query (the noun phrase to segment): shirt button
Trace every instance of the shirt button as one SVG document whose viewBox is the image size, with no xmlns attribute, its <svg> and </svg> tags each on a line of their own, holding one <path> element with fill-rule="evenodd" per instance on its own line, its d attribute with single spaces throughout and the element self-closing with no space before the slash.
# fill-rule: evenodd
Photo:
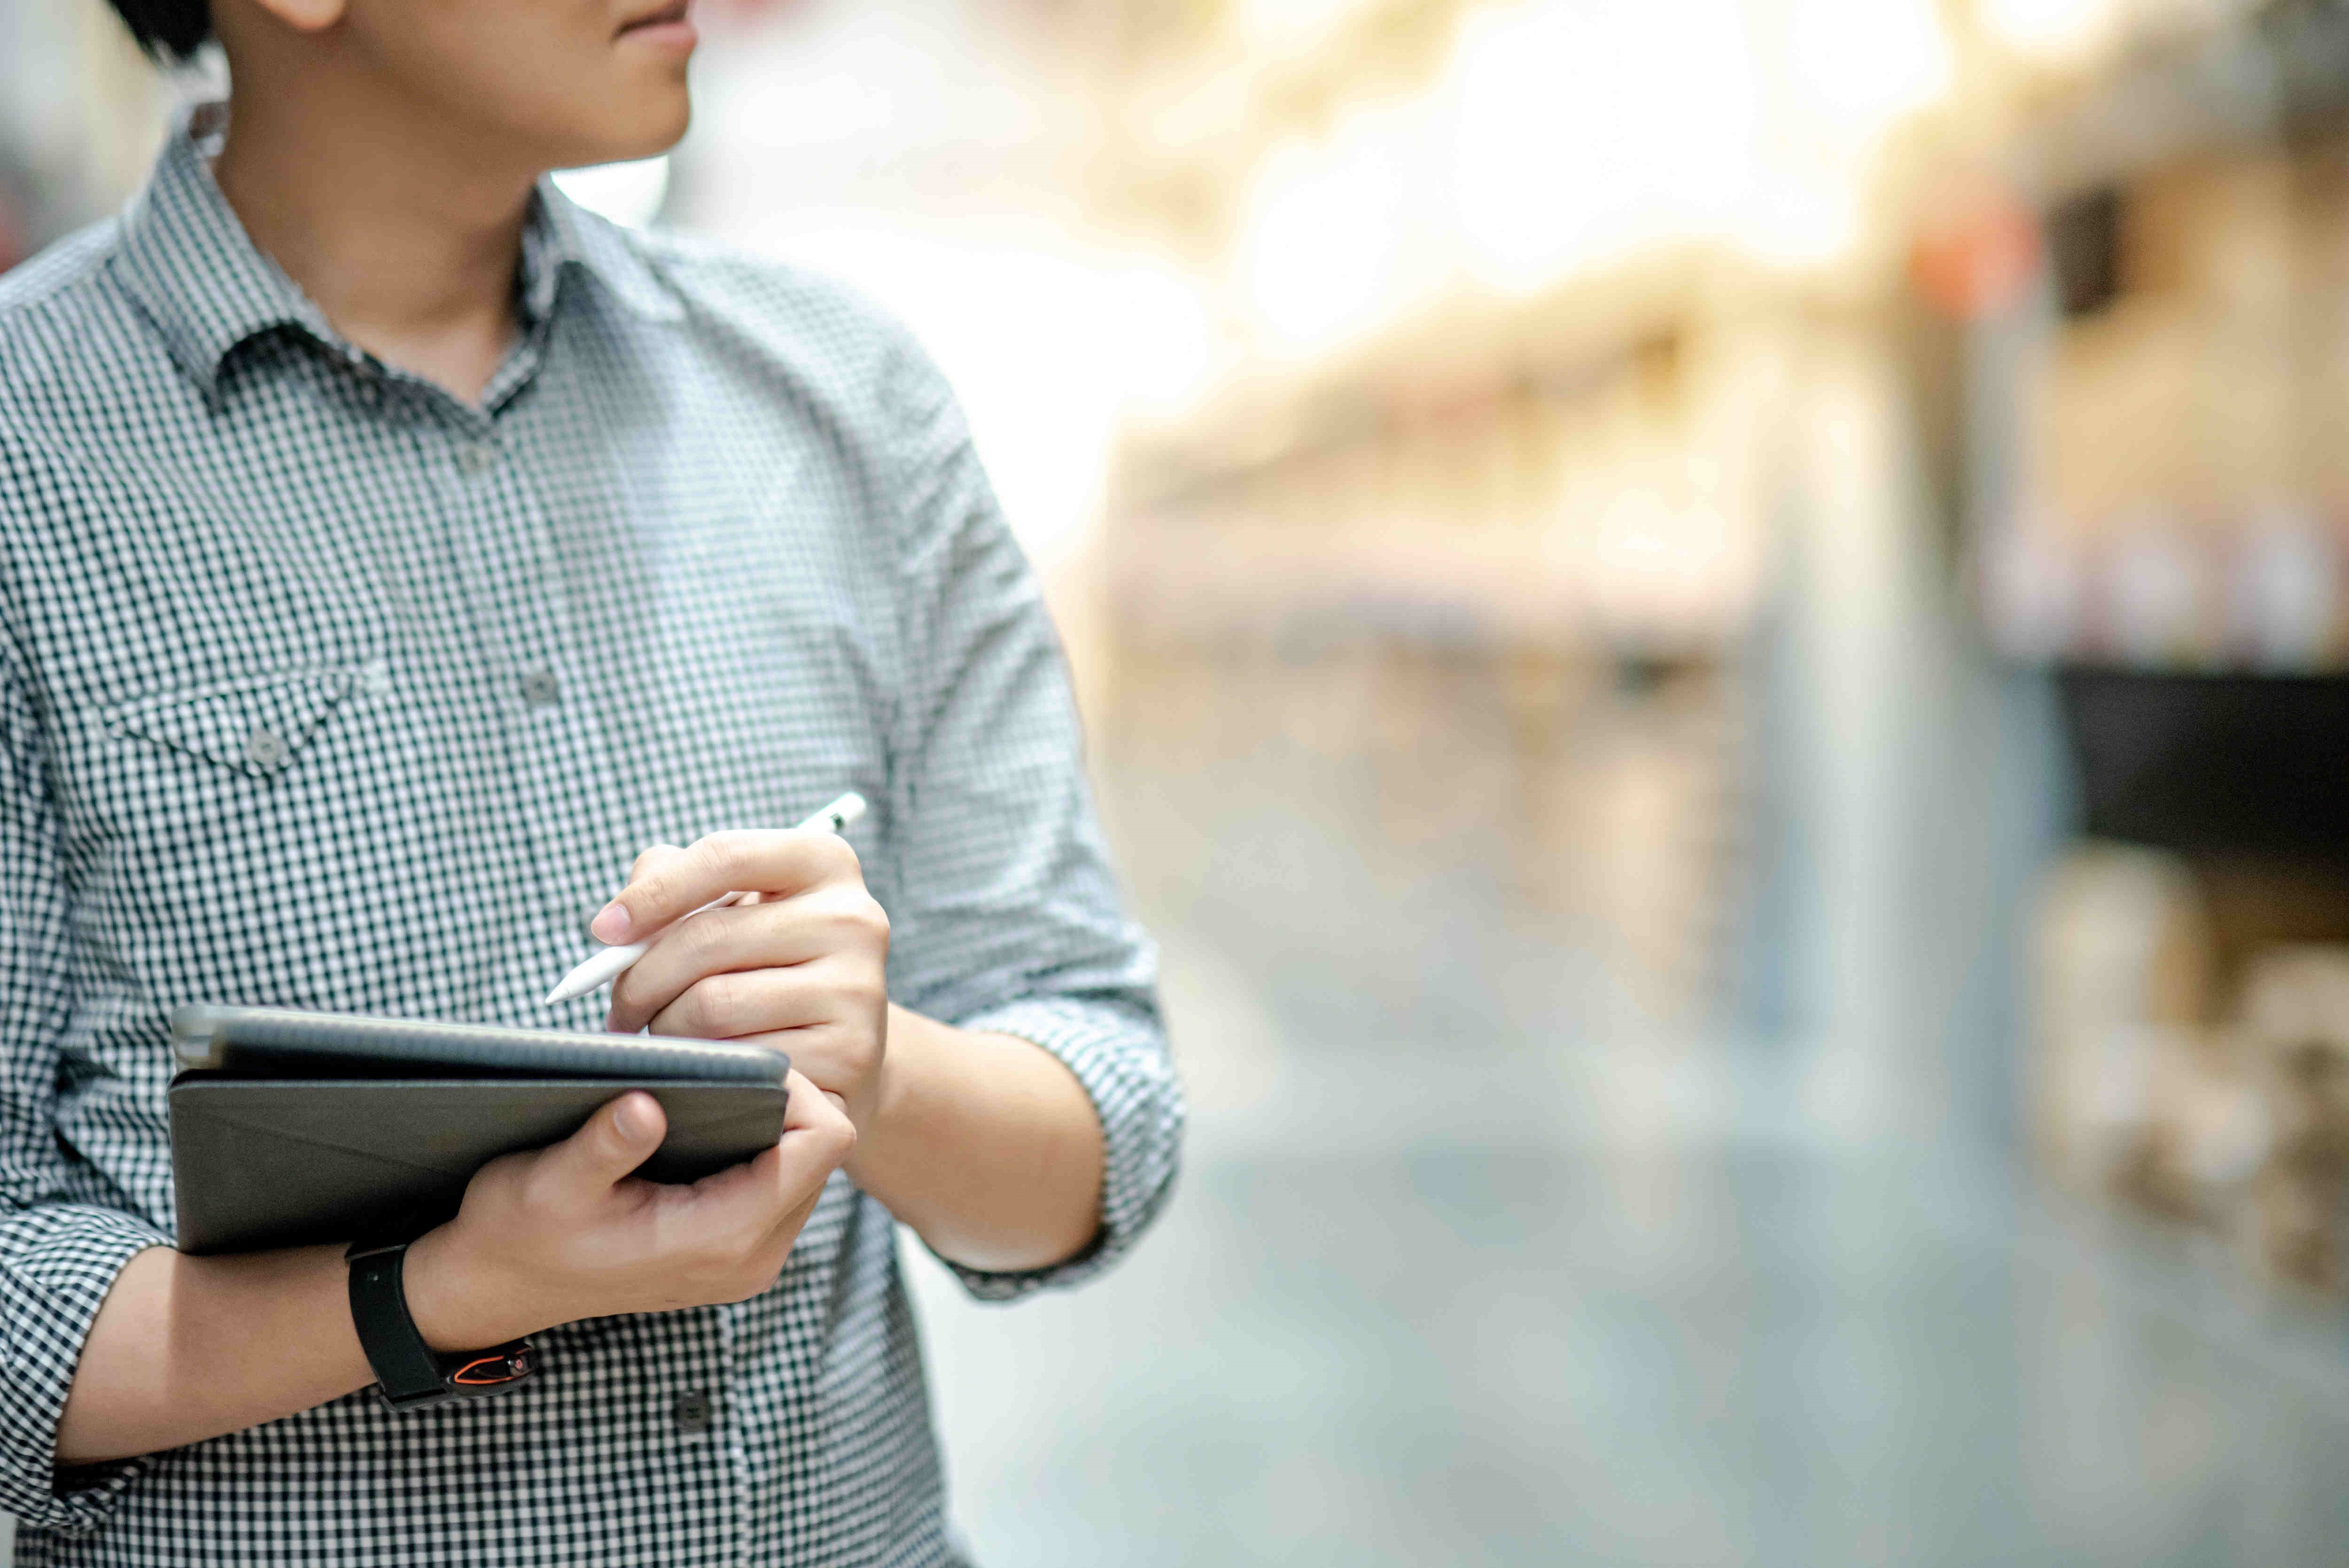
<svg viewBox="0 0 2349 1568">
<path fill-rule="evenodd" d="M 560 681 L 555 673 L 546 669 L 530 671 L 524 677 L 523 685 L 525 698 L 533 707 L 546 707 L 554 705 L 560 697 Z"/>
<path fill-rule="evenodd" d="M 716 1421 L 717 1400 L 706 1391 L 693 1390 L 678 1396 L 673 1406 L 672 1416 L 677 1429 L 683 1434 L 697 1435 L 708 1432 Z"/>
<path fill-rule="evenodd" d="M 486 442 L 468 444 L 459 449 L 458 458 L 460 465 L 466 473 L 477 476 L 486 473 L 497 461 L 498 454 L 495 446 Z"/>
<path fill-rule="evenodd" d="M 285 752 L 285 741 L 267 727 L 256 727 L 249 735 L 245 749 L 247 759 L 255 766 L 263 768 L 274 767 L 284 758 Z"/>
</svg>

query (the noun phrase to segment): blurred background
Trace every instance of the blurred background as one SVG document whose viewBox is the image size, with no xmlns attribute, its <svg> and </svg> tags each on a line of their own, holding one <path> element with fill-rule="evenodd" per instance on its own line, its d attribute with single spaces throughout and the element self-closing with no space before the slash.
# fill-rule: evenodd
<svg viewBox="0 0 2349 1568">
<path fill-rule="evenodd" d="M 1098 791 L 1137 905 L 1164 942 L 1167 997 L 1196 1112 L 1184 1188 L 1157 1235 L 1099 1288 L 1003 1311 L 972 1305 L 910 1248 L 960 1520 L 982 1563 L 2312 1563 L 2349 1558 L 2349 0 L 704 0 L 695 129 L 669 159 L 565 176 L 574 194 L 623 222 L 686 230 L 844 276 L 908 319 L 960 387 L 1009 513 L 1050 583 L 1088 717 Z M 110 210 L 137 184 L 173 106 L 217 88 L 150 71 L 96 0 L 0 0 L 0 265 Z"/>
</svg>

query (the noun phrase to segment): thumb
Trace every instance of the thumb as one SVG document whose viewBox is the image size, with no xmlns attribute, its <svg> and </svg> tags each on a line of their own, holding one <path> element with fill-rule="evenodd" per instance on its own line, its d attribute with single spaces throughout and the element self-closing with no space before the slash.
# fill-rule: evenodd
<svg viewBox="0 0 2349 1568">
<path fill-rule="evenodd" d="M 655 1152 L 666 1133 L 666 1116 L 658 1101 L 647 1093 L 634 1090 L 602 1107 L 589 1121 L 568 1139 L 548 1150 L 546 1159 L 564 1182 L 595 1190 L 607 1189 L 624 1180 Z"/>
</svg>

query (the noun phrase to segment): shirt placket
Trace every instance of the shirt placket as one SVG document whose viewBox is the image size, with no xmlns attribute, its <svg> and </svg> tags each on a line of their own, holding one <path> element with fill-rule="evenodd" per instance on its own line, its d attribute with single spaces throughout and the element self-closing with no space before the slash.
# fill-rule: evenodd
<svg viewBox="0 0 2349 1568">
<path fill-rule="evenodd" d="M 606 740 L 588 705 L 577 700 L 577 641 L 558 590 L 547 518 L 516 450 L 514 431 L 478 415 L 451 429 L 446 459 L 460 515 L 452 543 L 475 632 L 477 667 L 503 728 L 508 765 L 536 871 L 543 942 L 516 945 L 517 961 L 535 966 L 512 977 L 519 995 L 536 995 L 585 951 L 585 923 L 616 888 L 610 861 L 620 814 L 602 782 L 612 778 Z"/>
<path fill-rule="evenodd" d="M 627 803 L 613 798 L 613 753 L 582 677 L 583 645 L 554 555 L 555 532 L 529 469 L 527 421 L 483 417 L 470 410 L 451 426 L 447 450 L 448 475 L 458 499 L 453 552 L 471 607 L 479 665 L 503 723 L 507 765 L 537 872 L 543 942 L 520 945 L 539 967 L 512 976 L 518 994 L 534 998 L 589 947 L 583 925 L 616 890 L 626 868 Z M 735 1326 L 724 1309 L 674 1314 L 675 1348 L 666 1377 L 636 1393 L 655 1405 L 655 1422 L 669 1433 L 667 1463 L 695 1477 L 681 1493 L 723 1498 L 709 1517 L 713 1524 L 737 1518 L 747 1490 L 744 1455 L 727 1418 L 726 1393 Z M 730 1563 L 738 1536 L 720 1526 L 706 1539 L 678 1542 L 678 1563 Z M 574 1004 L 579 1015 L 556 1020 L 572 1026 L 594 1028 L 606 1002 L 601 992 Z"/>
</svg>

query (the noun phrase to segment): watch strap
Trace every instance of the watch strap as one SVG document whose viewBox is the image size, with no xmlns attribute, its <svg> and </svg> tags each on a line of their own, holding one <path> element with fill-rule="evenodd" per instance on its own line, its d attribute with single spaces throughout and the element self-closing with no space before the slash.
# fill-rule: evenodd
<svg viewBox="0 0 2349 1568">
<path fill-rule="evenodd" d="M 404 1262 L 408 1243 L 357 1243 L 347 1252 L 349 1300 L 355 1327 L 376 1377 L 379 1398 L 395 1409 L 437 1404 L 449 1399 L 497 1392 L 528 1377 L 532 1369 L 531 1346 L 521 1339 L 490 1349 L 445 1356 L 431 1349 L 414 1325 L 405 1300 Z"/>
</svg>

